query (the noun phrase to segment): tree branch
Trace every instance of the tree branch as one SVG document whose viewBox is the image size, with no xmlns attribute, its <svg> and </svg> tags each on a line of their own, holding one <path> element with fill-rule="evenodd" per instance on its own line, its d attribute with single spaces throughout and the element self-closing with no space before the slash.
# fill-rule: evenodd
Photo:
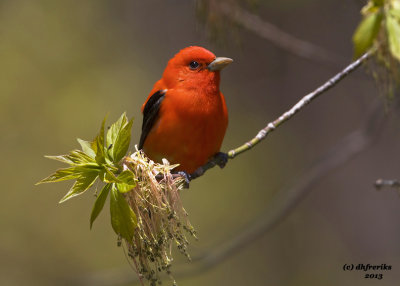
<svg viewBox="0 0 400 286">
<path fill-rule="evenodd" d="M 378 190 L 380 190 L 385 187 L 388 187 L 393 188 L 398 190 L 400 195 L 400 182 L 397 180 L 379 179 L 374 183 L 375 188 Z"/>
<path fill-rule="evenodd" d="M 206 255 L 203 255 L 193 259 L 188 269 L 183 269 L 174 272 L 174 277 L 194 275 L 205 271 L 209 269 L 233 255 L 250 243 L 269 231 L 286 217 L 307 193 L 317 181 L 334 169 L 342 165 L 359 153 L 366 149 L 371 143 L 375 133 L 379 130 L 382 123 L 382 112 L 375 107 L 373 114 L 363 129 L 355 131 L 342 140 L 330 150 L 316 163 L 290 188 L 286 191 L 279 192 L 269 208 L 267 213 L 263 215 L 261 219 L 240 233 L 229 242 L 224 242 Z M 251 140 L 239 147 L 228 152 L 229 159 L 233 159 L 238 155 L 249 150 L 264 139 L 267 135 L 273 131 L 279 126 L 291 118 L 313 100 L 326 91 L 334 86 L 349 74 L 355 70 L 373 54 L 375 50 L 371 50 L 352 63 L 318 88 L 305 96 L 289 110 L 284 113 L 278 118 L 270 123 L 263 129 Z M 132 283 L 136 281 L 134 277 L 129 273 L 119 272 L 122 270 L 116 270 L 118 274 L 118 280 L 122 283 L 116 283 L 115 276 L 115 270 L 108 273 L 95 274 L 87 277 L 80 281 L 74 281 L 80 285 L 84 285 L 90 280 L 90 284 L 101 285 L 111 285 Z M 204 166 L 201 174 L 219 163 L 211 161 Z M 107 276 L 112 278 L 107 280 Z"/>
<path fill-rule="evenodd" d="M 211 250 L 202 255 L 193 258 L 192 263 L 181 265 L 174 273 L 174 278 L 192 276 L 205 272 L 231 257 L 239 253 L 239 251 L 250 245 L 259 238 L 272 230 L 289 215 L 298 204 L 312 189 L 322 178 L 349 161 L 373 144 L 374 140 L 378 139 L 378 134 L 384 121 L 384 115 L 380 109 L 378 104 L 374 104 L 367 121 L 365 125 L 359 129 L 349 134 L 321 156 L 306 172 L 298 177 L 289 188 L 280 190 L 265 209 L 267 210 L 264 214 L 260 215 L 260 219 L 244 229 L 231 239 L 218 244 Z M 99 286 L 126 285 L 139 282 L 137 277 L 133 276 L 131 270 L 114 269 L 93 274 L 77 281 L 76 280 L 74 285 L 94 285 Z"/>
<path fill-rule="evenodd" d="M 278 127 L 290 119 L 312 101 L 325 92 L 336 85 L 343 79 L 358 68 L 363 63 L 373 55 L 376 49 L 372 49 L 350 64 L 340 72 L 338 73 L 312 92 L 306 95 L 290 109 L 273 121 L 267 124 L 267 126 L 259 131 L 257 135 L 252 139 L 244 144 L 228 152 L 228 159 L 232 159 L 241 154 L 249 150 L 266 138 L 266 136 L 272 132 Z M 219 164 L 215 159 L 211 159 L 208 163 L 196 170 L 194 178 L 200 177 L 208 170 Z"/>
<path fill-rule="evenodd" d="M 359 66 L 371 56 L 373 52 L 369 51 L 362 56 L 360 58 L 353 62 L 344 69 L 315 90 L 305 96 L 291 108 L 274 121 L 269 123 L 266 127 L 259 131 L 259 133 L 252 139 L 241 146 L 228 152 L 228 155 L 231 159 L 244 152 L 249 150 L 263 140 L 267 135 L 275 130 L 279 126 L 291 118 L 302 109 L 312 101 L 316 99 L 318 96 L 327 91 L 338 83 L 344 78 L 359 67 Z"/>
<path fill-rule="evenodd" d="M 341 140 L 317 160 L 306 173 L 302 174 L 296 182 L 291 187 L 286 190 L 279 191 L 276 196 L 269 205 L 266 212 L 258 217 L 262 218 L 249 227 L 242 231 L 230 241 L 222 243 L 215 247 L 213 251 L 209 252 L 205 255 L 192 259 L 193 263 L 198 263 L 201 265 L 193 266 L 192 270 L 187 274 L 192 275 L 207 270 L 233 255 L 237 254 L 238 250 L 242 249 L 263 235 L 271 230 L 283 220 L 298 204 L 307 194 L 318 181 L 335 169 L 343 165 L 361 152 L 365 150 L 378 138 L 378 134 L 384 121 L 384 115 L 376 103 L 373 109 L 366 124 L 358 130 L 354 131 Z M 186 274 L 185 272 L 180 274 Z"/>
</svg>

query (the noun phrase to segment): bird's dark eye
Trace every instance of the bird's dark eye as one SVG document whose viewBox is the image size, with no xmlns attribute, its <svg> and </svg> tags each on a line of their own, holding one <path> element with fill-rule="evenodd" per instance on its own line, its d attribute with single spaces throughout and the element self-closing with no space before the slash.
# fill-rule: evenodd
<svg viewBox="0 0 400 286">
<path fill-rule="evenodd" d="M 191 61 L 189 65 L 190 69 L 194 70 L 198 68 L 199 67 L 199 63 L 196 61 Z"/>
</svg>

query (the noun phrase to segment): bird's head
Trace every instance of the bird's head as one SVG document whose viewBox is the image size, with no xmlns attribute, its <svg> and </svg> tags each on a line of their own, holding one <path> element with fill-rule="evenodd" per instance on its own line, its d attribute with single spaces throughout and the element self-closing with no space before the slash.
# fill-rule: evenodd
<svg viewBox="0 0 400 286">
<path fill-rule="evenodd" d="M 204 48 L 196 46 L 190 46 L 179 51 L 168 63 L 163 75 L 163 79 L 168 88 L 173 88 L 180 84 L 184 84 L 188 88 L 194 88 L 205 85 L 213 85 L 218 88 L 219 82 L 219 71 L 225 67 L 233 61 L 232 59 L 223 57 L 217 57 L 211 52 Z"/>
</svg>

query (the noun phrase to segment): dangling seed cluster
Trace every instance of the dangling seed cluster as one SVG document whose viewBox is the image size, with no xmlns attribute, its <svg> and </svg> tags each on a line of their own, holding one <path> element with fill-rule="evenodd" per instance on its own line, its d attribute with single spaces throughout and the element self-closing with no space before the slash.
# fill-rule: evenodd
<svg viewBox="0 0 400 286">
<path fill-rule="evenodd" d="M 133 241 L 126 241 L 129 257 L 133 260 L 140 278 L 144 278 L 149 281 L 151 285 L 161 284 L 160 274 L 165 273 L 171 276 L 171 264 L 173 260 L 171 252 L 173 243 L 177 246 L 178 250 L 190 260 L 187 248 L 189 243 L 186 236 L 188 234 L 196 238 L 196 234 L 188 219 L 188 215 L 183 207 L 180 199 L 179 192 L 183 187 L 184 180 L 180 177 L 174 179 L 170 171 L 178 165 L 169 165 L 168 161 L 164 160 L 162 165 L 155 163 L 147 158 L 142 151 L 138 151 L 125 159 L 124 168 L 133 172 L 138 180 L 136 187 L 131 191 L 125 194 L 126 199 L 137 217 L 137 229 L 136 227 Z M 156 175 L 161 176 L 161 180 L 156 180 Z"/>
</svg>

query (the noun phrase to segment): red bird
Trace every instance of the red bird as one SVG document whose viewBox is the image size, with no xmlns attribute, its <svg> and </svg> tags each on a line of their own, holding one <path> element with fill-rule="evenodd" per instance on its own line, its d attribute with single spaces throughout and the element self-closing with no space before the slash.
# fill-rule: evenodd
<svg viewBox="0 0 400 286">
<path fill-rule="evenodd" d="M 220 76 L 220 70 L 232 62 L 231 58 L 216 57 L 213 53 L 202 47 L 192 46 L 183 49 L 169 61 L 160 80 L 156 82 L 150 94 L 142 107 L 143 119 L 142 131 L 139 146 L 149 158 L 160 163 L 163 157 L 173 164 L 180 164 L 175 170 L 186 172 L 186 175 L 194 173 L 197 169 L 205 164 L 214 156 L 218 154 L 224 137 L 228 123 L 228 114 L 224 97 L 219 88 Z"/>
</svg>

